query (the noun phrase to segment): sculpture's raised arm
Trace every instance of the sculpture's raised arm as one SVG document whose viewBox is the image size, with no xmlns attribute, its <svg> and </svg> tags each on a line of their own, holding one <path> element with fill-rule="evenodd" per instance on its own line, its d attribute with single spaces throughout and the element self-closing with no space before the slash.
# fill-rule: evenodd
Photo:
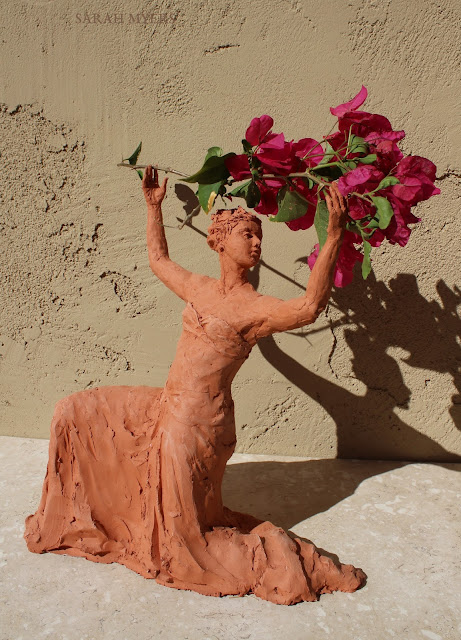
<svg viewBox="0 0 461 640">
<path fill-rule="evenodd" d="M 147 242 L 150 267 L 156 276 L 170 289 L 185 301 L 189 301 L 197 289 L 210 279 L 206 276 L 190 272 L 169 258 L 168 247 L 164 229 L 161 205 L 166 193 L 167 179 L 166 177 L 160 187 L 158 180 L 158 172 L 149 165 L 145 171 L 142 183 L 143 192 L 146 200 L 148 212 L 147 227 Z"/>
<path fill-rule="evenodd" d="M 333 283 L 335 267 L 341 246 L 347 219 L 347 204 L 334 182 L 330 187 L 326 199 L 329 212 L 329 222 L 327 239 L 317 259 L 307 284 L 306 292 L 303 297 L 290 299 L 285 301 L 267 296 L 262 296 L 259 302 L 262 311 L 260 324 L 254 328 L 256 338 L 300 327 L 314 322 L 327 305 Z"/>
</svg>

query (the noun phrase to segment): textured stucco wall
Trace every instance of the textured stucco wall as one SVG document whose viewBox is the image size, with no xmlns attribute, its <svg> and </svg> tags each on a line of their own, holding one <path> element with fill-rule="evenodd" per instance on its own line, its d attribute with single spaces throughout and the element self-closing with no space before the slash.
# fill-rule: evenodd
<svg viewBox="0 0 461 640">
<path fill-rule="evenodd" d="M 1 300 L 0 353 L 0 433 L 47 438 L 54 403 L 64 395 L 89 386 L 112 384 L 164 384 L 179 335 L 182 304 L 150 273 L 145 246 L 145 207 L 137 176 L 114 165 L 142 139 L 142 160 L 157 161 L 184 171 L 196 171 L 209 145 L 236 151 L 250 118 L 268 112 L 289 138 L 326 134 L 333 121 L 328 108 L 353 96 L 363 83 L 370 89 L 366 109 L 386 114 L 395 127 L 407 130 L 404 151 L 429 157 L 437 164 L 441 195 L 417 208 L 422 221 L 406 248 L 386 246 L 375 253 L 375 275 L 334 293 L 331 306 L 315 326 L 262 340 L 233 383 L 240 451 L 319 456 L 449 459 L 461 454 L 459 274 L 460 92 L 460 6 L 458 1 L 359 0 L 232 2 L 226 0 L 145 2 L 6 0 L 2 8 L 0 119 L 1 186 L 0 201 Z M 252 277 L 261 292 L 285 298 L 301 295 L 309 274 L 305 259 L 315 241 L 313 231 L 295 233 L 264 220 L 263 262 Z M 218 276 L 217 256 L 207 248 L 203 235 L 210 220 L 202 213 L 191 228 L 167 229 L 171 257 L 189 269 Z M 184 211 L 171 178 L 164 219 L 175 224 Z M 157 15 L 148 24 L 129 22 L 139 12 Z M 96 13 L 105 24 L 94 24 Z"/>
</svg>

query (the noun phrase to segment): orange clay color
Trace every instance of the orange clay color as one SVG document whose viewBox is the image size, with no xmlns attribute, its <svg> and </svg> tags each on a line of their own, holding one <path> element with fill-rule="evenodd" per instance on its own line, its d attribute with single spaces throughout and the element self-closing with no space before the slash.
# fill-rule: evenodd
<svg viewBox="0 0 461 640">
<path fill-rule="evenodd" d="M 35 553 L 52 552 L 84 557 L 91 561 L 107 563 L 117 562 L 165 586 L 216 596 L 250 593 L 280 605 L 316 600 L 320 594 L 339 590 L 351 593 L 363 585 L 366 574 L 350 565 L 335 564 L 330 558 L 320 553 L 314 545 L 293 537 L 274 525 L 228 509 L 222 504 L 221 487 L 225 466 L 235 448 L 236 438 L 231 382 L 259 338 L 312 323 L 327 305 L 348 209 L 334 184 L 327 199 L 330 215 L 328 237 L 313 270 L 304 296 L 286 301 L 258 294 L 247 280 L 247 270 L 257 264 L 260 256 L 262 233 L 259 219 L 241 208 L 214 213 L 207 244 L 220 255 L 221 275 L 219 280 L 190 272 L 170 260 L 162 220 L 161 203 L 165 195 L 167 179 L 159 187 L 157 175 L 149 166 L 142 182 L 148 209 L 147 239 L 150 265 L 156 276 L 185 302 L 182 335 L 164 388 L 118 386 L 94 388 L 73 394 L 57 403 L 52 423 L 48 465 L 41 502 L 36 513 L 27 518 L 25 536 L 29 549 Z"/>
</svg>

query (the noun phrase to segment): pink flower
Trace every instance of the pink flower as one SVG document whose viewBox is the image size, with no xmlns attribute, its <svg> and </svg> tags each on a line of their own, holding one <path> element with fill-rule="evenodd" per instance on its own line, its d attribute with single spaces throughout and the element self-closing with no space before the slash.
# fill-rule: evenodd
<svg viewBox="0 0 461 640">
<path fill-rule="evenodd" d="M 295 187 L 295 190 L 301 194 L 305 199 L 316 207 L 317 205 L 317 192 L 316 187 L 309 188 L 308 184 L 305 179 L 301 178 L 293 178 L 292 182 Z"/>
<path fill-rule="evenodd" d="M 389 226 L 384 230 L 384 234 L 391 244 L 398 244 L 401 246 L 405 246 L 410 238 L 411 230 L 407 225 L 418 222 L 420 219 L 414 216 L 411 212 L 411 205 L 396 198 L 393 192 L 394 187 L 391 187 L 386 195 L 390 202 L 394 211 L 394 215 L 391 219 Z"/>
<path fill-rule="evenodd" d="M 367 97 L 368 93 L 366 88 L 362 85 L 362 87 L 358 94 L 351 100 L 338 106 L 334 108 L 330 108 L 331 113 L 339 118 L 343 116 L 347 112 L 355 110 L 364 103 Z"/>
<path fill-rule="evenodd" d="M 432 162 L 425 158 L 417 156 L 407 156 L 400 161 L 394 174 L 401 182 L 386 190 L 386 196 L 391 203 L 394 213 L 388 228 L 384 230 L 384 234 L 391 244 L 398 244 L 404 247 L 408 242 L 411 232 L 408 225 L 421 221 L 410 210 L 417 203 L 441 192 L 434 184 L 436 177 L 436 167 Z"/>
<path fill-rule="evenodd" d="M 407 156 L 401 160 L 395 173 L 396 177 L 400 179 L 400 184 L 394 185 L 392 189 L 393 195 L 401 201 L 407 202 L 412 206 L 417 203 L 440 193 L 440 189 L 434 186 L 434 182 L 436 178 L 436 167 L 432 162 L 425 158 L 418 156 Z"/>
<path fill-rule="evenodd" d="M 261 194 L 261 200 L 255 208 L 254 210 L 261 215 L 271 216 L 275 216 L 278 210 L 277 195 L 280 188 L 284 185 L 284 181 L 276 180 L 268 180 L 264 182 L 258 182 L 258 186 Z"/>
<path fill-rule="evenodd" d="M 405 246 L 411 234 L 411 225 L 420 220 L 411 213 L 411 208 L 419 202 L 439 193 L 439 189 L 435 187 L 436 171 L 435 165 L 427 159 L 417 156 L 404 156 L 397 144 L 406 136 L 403 130 L 394 131 L 389 120 L 384 116 L 359 110 L 367 97 L 367 90 L 363 85 L 360 92 L 351 100 L 329 110 L 338 118 L 338 131 L 324 138 L 335 152 L 346 161 L 355 161 L 345 166 L 353 167 L 338 179 L 337 184 L 343 196 L 350 196 L 348 200 L 350 217 L 366 225 L 366 219 L 375 217 L 376 209 L 372 201 L 351 194 L 369 194 L 386 197 L 394 211 L 387 229 L 376 229 L 368 240 L 372 246 L 377 247 L 386 239 L 391 243 Z M 287 141 L 283 133 L 272 133 L 273 119 L 266 114 L 252 120 L 246 132 L 246 139 L 253 148 L 245 154 L 230 157 L 225 164 L 236 181 L 252 178 L 251 166 L 262 196 L 254 211 L 264 215 L 273 216 L 277 214 L 280 188 L 287 186 L 305 198 L 305 213 L 298 218 L 286 223 L 291 230 L 307 229 L 313 225 L 317 203 L 317 185 L 310 188 L 306 178 L 277 179 L 265 177 L 271 174 L 285 176 L 303 172 L 310 168 L 315 174 L 316 167 L 324 160 L 325 152 L 319 142 L 311 138 Z M 352 282 L 354 263 L 363 261 L 363 255 L 358 247 L 362 241 L 361 236 L 348 231 L 345 235 L 337 261 L 334 281 L 336 286 L 342 287 Z M 355 150 L 346 152 L 350 135 L 362 138 L 368 147 L 360 147 L 361 140 Z M 399 183 L 376 191 L 380 183 L 387 176 L 398 177 Z M 308 260 L 310 268 L 314 266 L 319 250 L 317 244 Z M 360 163 L 361 157 L 373 153 L 377 159 L 370 158 Z M 318 171 L 328 181 L 334 174 L 333 169 L 331 174 Z M 304 212 L 304 206 L 300 206 L 297 213 Z"/>
<path fill-rule="evenodd" d="M 374 247 L 379 247 L 385 238 L 386 237 L 383 231 L 379 229 L 375 229 L 373 234 L 372 235 L 368 240 L 369 243 Z"/>
<path fill-rule="evenodd" d="M 382 172 L 378 170 L 372 165 L 359 165 L 359 166 L 342 176 L 338 181 L 338 187 L 341 194 L 345 196 L 353 192 L 364 193 L 374 190 L 385 176 Z"/>
<path fill-rule="evenodd" d="M 295 231 L 308 229 L 313 225 L 317 206 L 317 197 L 315 188 L 310 189 L 304 180 L 294 178 L 293 182 L 296 191 L 302 195 L 306 200 L 306 211 L 305 215 L 301 217 L 288 222 L 286 224 L 291 230 Z"/>
<path fill-rule="evenodd" d="M 371 144 L 377 145 L 382 141 L 397 142 L 401 140 L 405 137 L 405 131 L 403 130 L 396 131 L 388 130 L 381 131 L 372 131 L 365 137 L 365 141 Z"/>
<path fill-rule="evenodd" d="M 348 112 L 341 118 L 339 120 L 338 126 L 340 131 L 347 133 L 352 129 L 352 133 L 360 137 L 366 138 L 370 133 L 383 132 L 392 132 L 392 126 L 389 120 L 382 115 L 359 111 Z"/>
<path fill-rule="evenodd" d="M 343 131 L 338 131 L 325 137 L 324 138 L 336 152 L 339 149 L 345 149 L 347 141 L 347 136 Z"/>
<path fill-rule="evenodd" d="M 338 258 L 335 270 L 334 285 L 339 288 L 347 286 L 353 280 L 353 270 L 355 263 L 363 261 L 363 254 L 354 246 L 354 242 L 357 242 L 357 236 L 350 232 L 345 232 L 344 238 Z M 311 270 L 312 270 L 319 254 L 319 245 L 316 244 L 313 251 L 308 258 L 308 264 Z"/>
<path fill-rule="evenodd" d="M 389 226 L 384 231 L 385 236 L 391 244 L 398 244 L 403 247 L 407 244 L 411 233 L 411 229 L 407 225 L 403 217 L 394 209 L 394 215 L 391 220 Z M 418 222 L 418 219 L 414 220 Z"/>
<path fill-rule="evenodd" d="M 261 173 L 273 173 L 283 175 L 287 175 L 301 165 L 301 161 L 295 154 L 292 142 L 285 141 L 284 133 L 276 134 L 269 131 L 274 121 L 268 116 L 261 116 L 261 118 L 254 118 L 247 131 L 246 138 L 252 145 L 257 147 L 253 155 L 259 162 L 261 166 Z M 226 165 L 230 173 L 235 180 L 241 180 L 251 177 L 249 161 L 247 154 L 233 156 L 226 160 Z"/>
<path fill-rule="evenodd" d="M 290 229 L 294 231 L 303 230 L 310 228 L 313 224 L 315 216 L 316 208 L 315 206 L 308 204 L 306 214 L 303 216 L 291 221 L 285 223 Z"/>
<path fill-rule="evenodd" d="M 301 171 L 308 167 L 313 167 L 320 164 L 324 156 L 324 151 L 320 144 L 315 140 L 311 138 L 304 138 L 296 142 L 294 142 L 292 146 L 295 157 L 299 158 L 302 162 L 298 170 Z M 308 156 L 305 160 L 301 160 L 306 156 Z"/>
<path fill-rule="evenodd" d="M 265 139 L 267 135 L 271 129 L 273 125 L 273 119 L 267 115 L 263 115 L 259 118 L 253 118 L 246 132 L 245 139 L 253 146 L 257 146 L 261 144 Z"/>
<path fill-rule="evenodd" d="M 317 243 L 316 245 L 315 243 L 313 250 L 309 256 L 307 261 L 309 266 L 310 270 L 312 270 L 317 259 L 319 254 L 319 243 Z"/>
<path fill-rule="evenodd" d="M 375 207 L 369 202 L 357 197 L 353 196 L 348 200 L 349 210 L 349 216 L 355 220 L 359 220 L 367 216 L 374 216 L 375 212 Z"/>
<path fill-rule="evenodd" d="M 255 155 L 261 163 L 263 170 L 269 173 L 274 173 L 283 175 L 287 175 L 293 171 L 295 165 L 299 164 L 299 160 L 293 155 L 292 142 L 286 142 L 284 138 L 284 134 L 277 134 L 274 138 L 261 144 Z"/>
<path fill-rule="evenodd" d="M 230 173 L 233 178 L 237 181 L 243 180 L 251 177 L 248 156 L 244 154 L 229 157 L 225 160 L 225 164 Z"/>
<path fill-rule="evenodd" d="M 378 156 L 374 163 L 375 167 L 387 175 L 398 163 L 404 156 L 398 147 L 397 142 L 403 139 L 405 135 L 404 130 L 393 131 L 392 126 L 388 119 L 379 114 L 373 114 L 361 111 L 349 111 L 342 114 L 338 121 L 339 131 L 332 140 L 328 139 L 333 148 L 337 149 L 341 147 L 345 149 L 345 141 L 349 135 L 349 130 L 356 136 L 364 138 L 365 142 L 369 145 L 369 152 Z M 349 157 L 354 157 L 358 154 L 353 154 Z"/>
</svg>

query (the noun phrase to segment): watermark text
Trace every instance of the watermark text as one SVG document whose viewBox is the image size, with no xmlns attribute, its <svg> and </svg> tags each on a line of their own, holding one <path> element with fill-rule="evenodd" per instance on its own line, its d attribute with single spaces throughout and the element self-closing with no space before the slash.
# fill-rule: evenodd
<svg viewBox="0 0 461 640">
<path fill-rule="evenodd" d="M 150 12 L 130 13 L 95 13 L 87 11 L 75 14 L 75 21 L 79 24 L 107 25 L 122 24 L 160 25 L 174 23 L 177 19 L 179 13 L 165 13 L 157 11 Z"/>
</svg>

